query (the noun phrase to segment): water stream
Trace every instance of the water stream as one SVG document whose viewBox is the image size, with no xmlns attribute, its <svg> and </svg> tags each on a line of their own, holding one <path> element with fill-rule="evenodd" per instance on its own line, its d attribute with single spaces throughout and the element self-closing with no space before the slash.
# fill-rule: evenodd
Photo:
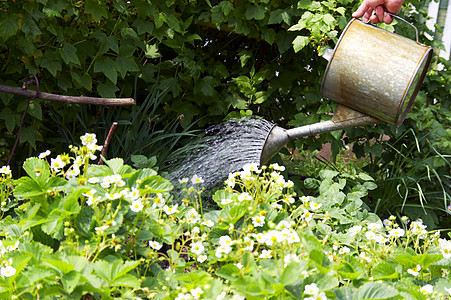
<svg viewBox="0 0 451 300">
<path fill-rule="evenodd" d="M 210 189 L 222 182 L 227 178 L 228 174 L 240 170 L 245 164 L 252 163 L 260 164 L 261 153 L 267 136 L 275 124 L 263 119 L 249 118 L 228 121 L 208 128 L 204 133 L 204 137 L 212 137 L 208 141 L 204 143 L 205 147 L 194 149 L 186 159 L 176 162 L 172 172 L 170 172 L 170 178 L 173 183 L 177 185 L 178 180 L 185 178 L 191 179 L 195 174 L 205 180 L 202 184 L 206 189 Z"/>
</svg>

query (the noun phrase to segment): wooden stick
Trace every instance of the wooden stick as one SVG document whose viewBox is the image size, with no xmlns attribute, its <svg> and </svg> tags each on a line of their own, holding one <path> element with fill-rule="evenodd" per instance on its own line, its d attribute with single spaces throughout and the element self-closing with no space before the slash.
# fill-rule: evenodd
<svg viewBox="0 0 451 300">
<path fill-rule="evenodd" d="M 101 156 L 99 159 L 98 165 L 102 165 L 103 164 L 103 160 L 102 157 L 106 157 L 106 155 L 111 139 L 116 127 L 118 124 L 117 122 L 113 122 L 108 133 L 107 137 L 105 141 L 101 152 Z"/>
<path fill-rule="evenodd" d="M 103 98 L 83 96 L 72 96 L 60 95 L 42 92 L 37 92 L 32 90 L 24 89 L 17 87 L 13 87 L 4 85 L 0 85 L 0 92 L 4 92 L 28 97 L 33 98 L 36 96 L 36 98 L 47 100 L 67 103 L 72 104 L 91 104 L 95 105 L 116 106 L 123 106 L 136 105 L 136 101 L 132 98 Z"/>
</svg>

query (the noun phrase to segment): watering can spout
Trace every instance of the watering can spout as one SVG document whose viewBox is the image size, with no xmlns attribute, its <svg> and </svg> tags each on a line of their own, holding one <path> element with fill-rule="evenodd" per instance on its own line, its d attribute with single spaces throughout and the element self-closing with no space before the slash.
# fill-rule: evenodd
<svg viewBox="0 0 451 300">
<path fill-rule="evenodd" d="M 338 105 L 333 117 L 332 120 L 320 122 L 291 129 L 285 129 L 278 126 L 274 126 L 267 136 L 262 151 L 260 161 L 260 165 L 264 165 L 268 163 L 274 155 L 278 153 L 285 145 L 289 141 L 303 137 L 315 135 L 326 132 L 361 126 L 376 124 L 380 123 L 381 121 L 375 118 L 368 116 L 342 105 Z"/>
</svg>

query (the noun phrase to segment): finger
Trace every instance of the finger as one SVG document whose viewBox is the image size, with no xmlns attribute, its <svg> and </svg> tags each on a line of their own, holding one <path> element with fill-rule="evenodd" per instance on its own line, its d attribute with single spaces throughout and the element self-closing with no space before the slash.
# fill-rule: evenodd
<svg viewBox="0 0 451 300">
<path fill-rule="evenodd" d="M 373 10 L 371 7 L 367 12 L 365 12 L 362 18 L 362 21 L 365 22 L 369 22 L 370 18 L 372 14 Z"/>
<path fill-rule="evenodd" d="M 369 19 L 371 23 L 375 24 L 379 23 L 379 20 L 376 14 L 374 13 L 373 13 L 370 18 L 371 19 Z"/>
<path fill-rule="evenodd" d="M 384 14 L 383 22 L 387 24 L 391 24 L 393 20 L 393 17 L 389 14 L 386 12 Z"/>
<path fill-rule="evenodd" d="M 367 13 L 370 8 L 372 12 L 372 10 L 371 6 L 369 6 L 367 1 L 364 1 L 359 7 L 352 15 L 352 17 L 357 18 L 361 17 L 362 16 Z"/>
<path fill-rule="evenodd" d="M 379 23 L 383 22 L 384 18 L 384 7 L 382 6 L 377 6 L 375 10 L 376 15 Z"/>
</svg>

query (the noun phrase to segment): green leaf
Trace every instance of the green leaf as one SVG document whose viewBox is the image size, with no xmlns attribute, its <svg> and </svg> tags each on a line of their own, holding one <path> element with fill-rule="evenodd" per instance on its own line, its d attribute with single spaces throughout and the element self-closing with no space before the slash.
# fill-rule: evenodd
<svg viewBox="0 0 451 300">
<path fill-rule="evenodd" d="M 66 292 L 66 293 L 71 294 L 77 286 L 79 282 L 81 275 L 80 273 L 73 270 L 66 274 L 65 274 L 61 277 L 61 281 L 64 289 Z"/>
<path fill-rule="evenodd" d="M 24 162 L 23 167 L 23 168 L 27 174 L 31 179 L 37 180 L 40 184 L 44 184 L 50 176 L 50 169 L 48 163 L 42 159 L 40 159 L 36 157 L 30 157 Z"/>
<path fill-rule="evenodd" d="M 38 182 L 28 177 L 23 177 L 16 181 L 17 185 L 14 190 L 14 196 L 20 199 L 32 197 L 42 195 L 46 193 L 46 191 L 42 189 Z"/>
<path fill-rule="evenodd" d="M 246 18 L 246 19 L 251 20 L 251 19 L 260 20 L 264 19 L 265 15 L 265 8 L 261 6 L 252 6 L 248 7 L 245 14 Z"/>
<path fill-rule="evenodd" d="M 103 4 L 96 0 L 86 0 L 85 5 L 85 13 L 90 14 L 93 16 L 94 20 L 98 21 L 103 17 L 108 17 L 108 14 L 107 7 Z"/>
<path fill-rule="evenodd" d="M 94 210 L 89 206 L 83 206 L 80 212 L 76 217 L 75 222 L 75 226 L 78 232 L 84 235 L 84 236 L 88 236 L 90 232 L 90 229 L 94 221 L 93 217 L 94 215 Z"/>
<path fill-rule="evenodd" d="M 147 193 L 160 193 L 169 191 L 173 189 L 173 186 L 170 181 L 158 175 L 154 175 L 148 177 L 141 181 L 140 188 L 144 189 Z"/>
<path fill-rule="evenodd" d="M 71 63 L 76 64 L 74 65 L 80 66 L 80 62 L 76 53 L 77 49 L 72 45 L 67 43 L 66 42 L 62 48 L 63 49 L 59 49 L 59 52 L 64 62 L 68 65 Z"/>
<path fill-rule="evenodd" d="M 98 91 L 101 97 L 106 98 L 114 98 L 117 91 L 119 91 L 119 89 L 114 83 L 109 80 L 106 80 L 106 82 L 98 85 L 97 87 L 97 91 Z"/>
<path fill-rule="evenodd" d="M 305 36 L 298 36 L 293 40 L 292 45 L 293 43 L 293 48 L 295 52 L 296 53 L 303 49 L 307 44 L 308 46 L 309 41 L 309 37 Z"/>
<path fill-rule="evenodd" d="M 227 280 L 234 281 L 241 277 L 239 268 L 233 264 L 226 264 L 222 266 L 221 267 L 220 269 L 216 271 L 216 275 L 217 275 Z"/>
<path fill-rule="evenodd" d="M 139 35 L 146 33 L 152 34 L 154 27 L 153 23 L 144 20 L 140 18 L 138 18 L 134 21 L 133 25 L 136 28 Z"/>
<path fill-rule="evenodd" d="M 372 277 L 376 280 L 385 279 L 397 279 L 399 276 L 399 274 L 392 265 L 386 262 L 381 262 L 372 268 L 371 273 Z"/>
<path fill-rule="evenodd" d="M 60 58 L 59 59 L 60 56 L 56 54 L 52 51 L 47 51 L 42 59 L 41 63 L 41 67 L 45 68 L 51 73 L 53 77 L 56 77 L 57 73 L 62 70 L 62 66 Z"/>
<path fill-rule="evenodd" d="M 114 61 L 109 57 L 102 57 L 97 60 L 96 61 L 94 65 L 94 72 L 98 72 L 102 73 L 109 79 L 110 79 L 113 84 L 117 84 L 117 72 L 118 68 L 115 61 Z"/>
<path fill-rule="evenodd" d="M 139 71 L 139 68 L 135 61 L 132 57 L 120 56 L 119 55 L 116 59 L 116 62 L 117 66 L 122 78 L 125 78 L 127 72 L 132 72 Z"/>
<path fill-rule="evenodd" d="M 306 260 L 302 262 L 291 262 L 284 268 L 282 273 L 280 277 L 280 282 L 284 285 L 289 285 L 294 283 L 299 280 L 302 276 L 302 271 L 306 270 L 307 264 Z"/>
<path fill-rule="evenodd" d="M 36 128 L 28 127 L 24 127 L 26 128 L 22 128 L 22 131 L 19 139 L 20 143 L 27 143 L 34 149 L 36 149 L 36 143 L 37 141 L 41 141 L 42 143 L 43 139 L 41 134 Z"/>
<path fill-rule="evenodd" d="M 0 17 L 0 36 L 4 41 L 8 40 L 8 38 L 15 35 L 19 29 L 19 24 L 20 20 L 18 15 L 16 14 L 7 14 Z"/>
<path fill-rule="evenodd" d="M 134 276 L 130 274 L 127 274 L 113 280 L 112 283 L 113 284 L 117 286 L 125 286 L 138 289 L 141 286 L 139 280 Z"/>
<path fill-rule="evenodd" d="M 353 299 L 390 299 L 398 295 L 400 293 L 396 289 L 389 285 L 381 282 L 368 282 L 359 288 L 354 295 Z"/>
<path fill-rule="evenodd" d="M 197 94 L 202 94 L 206 96 L 212 96 L 215 92 L 215 87 L 218 84 L 217 79 L 211 76 L 206 76 L 206 77 L 199 79 L 196 83 L 194 89 L 194 93 Z"/>
</svg>

